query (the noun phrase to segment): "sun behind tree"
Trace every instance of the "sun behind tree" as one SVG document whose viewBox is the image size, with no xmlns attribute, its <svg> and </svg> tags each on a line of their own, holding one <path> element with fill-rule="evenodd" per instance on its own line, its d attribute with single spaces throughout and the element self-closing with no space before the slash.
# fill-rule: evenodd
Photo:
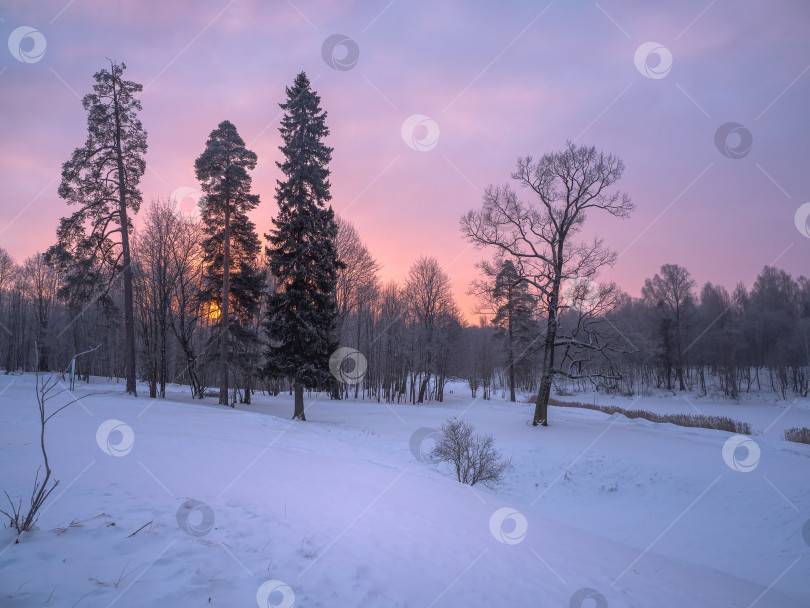
<svg viewBox="0 0 810 608">
<path fill-rule="evenodd" d="M 195 172 L 204 193 L 202 212 L 203 231 L 206 237 L 202 244 L 204 254 L 205 272 L 202 299 L 210 305 L 212 313 L 218 309 L 212 305 L 218 301 L 220 380 L 219 404 L 228 406 L 229 376 L 229 364 L 233 363 L 238 344 L 257 340 L 247 321 L 258 312 L 264 279 L 254 263 L 260 252 L 260 243 L 253 223 L 247 218 L 247 213 L 258 205 L 260 196 L 250 193 L 251 178 L 247 171 L 256 168 L 257 155 L 246 148 L 234 125 L 228 121 L 222 121 L 210 134 L 204 151 L 195 161 Z"/>
</svg>

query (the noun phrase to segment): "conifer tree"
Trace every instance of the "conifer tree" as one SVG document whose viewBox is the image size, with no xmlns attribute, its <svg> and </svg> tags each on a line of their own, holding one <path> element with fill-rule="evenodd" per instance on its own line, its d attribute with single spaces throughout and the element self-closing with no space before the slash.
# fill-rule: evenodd
<svg viewBox="0 0 810 608">
<path fill-rule="evenodd" d="M 219 331 L 216 337 L 219 343 L 220 385 L 219 404 L 228 405 L 229 379 L 229 363 L 237 350 L 234 341 L 242 342 L 257 339 L 249 326 L 249 319 L 258 312 L 264 278 L 255 264 L 261 248 L 254 223 L 248 219 L 247 212 L 259 205 L 259 196 L 250 193 L 252 179 L 247 171 L 256 168 L 257 154 L 245 148 L 245 143 L 231 122 L 224 121 L 209 135 L 204 152 L 195 161 L 195 171 L 204 195 L 201 204 L 201 214 L 205 238 L 202 243 L 205 272 L 202 299 L 210 304 L 219 316 Z"/>
<path fill-rule="evenodd" d="M 61 219 L 57 232 L 57 243 L 46 252 L 46 262 L 60 269 L 65 277 L 61 293 L 73 301 L 75 292 L 81 291 L 87 296 L 79 299 L 82 312 L 92 297 L 102 301 L 116 278 L 123 276 L 126 393 L 136 395 L 135 329 L 130 242 L 131 224 L 129 214 L 138 212 L 143 198 L 137 186 L 145 170 L 146 133 L 137 115 L 142 108 L 136 94 L 142 91 L 142 85 L 122 79 L 126 64 L 111 63 L 109 71 L 104 68 L 95 74 L 94 92 L 83 97 L 82 104 L 88 115 L 88 136 L 84 146 L 77 148 L 63 166 L 59 197 L 80 208 L 69 216 Z M 77 304 L 76 315 L 80 314 Z"/>
<path fill-rule="evenodd" d="M 335 332 L 337 309 L 335 292 L 338 270 L 343 267 L 337 256 L 335 242 L 338 228 L 332 208 L 325 205 L 331 199 L 328 167 L 332 150 L 321 141 L 330 133 L 325 123 L 327 114 L 320 106 L 320 98 L 311 88 L 306 74 L 302 72 L 295 79 L 293 86 L 286 89 L 287 101 L 279 105 L 284 112 L 280 130 L 284 145 L 280 147 L 285 161 L 277 163 L 285 178 L 277 182 L 276 195 L 279 211 L 273 222 L 274 227 L 267 236 L 270 273 L 276 278 L 277 286 L 268 299 L 266 330 L 269 337 L 267 373 L 274 376 L 285 376 L 291 379 L 294 389 L 294 419 L 305 420 L 303 389 L 328 386 L 330 380 L 329 359 L 336 347 Z"/>
<path fill-rule="evenodd" d="M 520 276 L 512 260 L 505 260 L 501 265 L 493 285 L 492 298 L 496 306 L 496 313 L 492 321 L 493 325 L 499 328 L 499 334 L 504 338 L 507 357 L 507 373 L 509 384 L 511 401 L 516 402 L 515 385 L 515 371 L 520 362 L 525 359 L 533 342 L 534 326 L 532 318 L 532 311 L 535 304 L 528 290 L 528 285 Z"/>
</svg>

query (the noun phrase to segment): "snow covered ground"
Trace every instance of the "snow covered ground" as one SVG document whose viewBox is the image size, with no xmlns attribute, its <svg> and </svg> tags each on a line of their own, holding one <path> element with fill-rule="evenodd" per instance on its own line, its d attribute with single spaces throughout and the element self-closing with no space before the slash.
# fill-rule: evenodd
<svg viewBox="0 0 810 608">
<path fill-rule="evenodd" d="M 734 452 L 731 433 L 656 424 L 582 409 L 550 408 L 551 427 L 529 427 L 532 405 L 471 400 L 460 384 L 443 404 L 416 406 L 310 399 L 305 423 L 291 421 L 292 398 L 258 396 L 253 405 L 229 409 L 189 400 L 187 390 L 173 386 L 170 401 L 122 396 L 123 386 L 100 381 L 78 388 L 77 395 L 102 390 L 110 394 L 90 396 L 55 416 L 46 431 L 52 466 L 60 482 L 39 521 L 39 529 L 14 545 L 12 530 L 0 530 L 0 606 L 122 606 L 313 607 L 497 606 L 566 607 L 810 607 L 810 446 L 784 442 L 777 428 L 807 424 L 808 403 L 773 405 L 693 402 L 703 412 L 745 419 L 764 433 Z M 431 446 L 430 432 L 450 416 L 462 416 L 493 437 L 515 466 L 498 492 L 457 484 L 446 468 L 424 462 L 418 455 Z M 0 487 L 13 496 L 28 495 L 40 454 L 32 375 L 0 377 Z M 630 407 L 632 399 L 605 401 Z"/>
</svg>

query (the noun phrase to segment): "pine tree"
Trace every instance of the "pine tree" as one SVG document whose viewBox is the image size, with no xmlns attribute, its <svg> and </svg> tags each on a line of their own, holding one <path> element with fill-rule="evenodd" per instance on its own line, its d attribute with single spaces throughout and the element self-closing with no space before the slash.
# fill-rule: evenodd
<svg viewBox="0 0 810 608">
<path fill-rule="evenodd" d="M 219 312 L 219 330 L 217 338 L 219 343 L 220 385 L 219 404 L 228 405 L 229 379 L 229 363 L 238 349 L 236 344 L 258 339 L 249 326 L 249 321 L 258 311 L 263 285 L 263 277 L 255 263 L 261 249 L 255 226 L 247 217 L 247 212 L 259 205 L 259 196 L 250 193 L 252 179 L 247 171 L 256 168 L 257 155 L 246 148 L 234 125 L 225 120 L 209 135 L 204 152 L 195 161 L 195 171 L 204 195 L 201 207 L 205 238 L 202 244 L 205 272 L 202 299 Z"/>
<path fill-rule="evenodd" d="M 89 302 L 91 293 L 98 299 L 103 299 L 116 278 L 123 275 L 124 305 L 126 393 L 136 395 L 135 331 L 131 258 L 129 238 L 132 228 L 128 212 L 137 213 L 143 200 L 137 186 L 145 170 L 146 134 L 137 115 L 142 108 L 136 94 L 142 92 L 142 85 L 122 79 L 126 65 L 111 62 L 110 70 L 103 69 L 95 74 L 94 92 L 85 96 L 81 102 L 88 113 L 88 137 L 84 146 L 76 149 L 63 167 L 59 195 L 70 205 L 79 205 L 79 210 L 61 220 L 57 232 L 57 243 L 46 252 L 46 261 L 64 271 L 63 295 L 80 289 L 88 296 L 79 300 L 79 305 Z"/>
<path fill-rule="evenodd" d="M 533 332 L 532 311 L 535 305 L 528 291 L 528 284 L 522 280 L 512 261 L 507 259 L 502 264 L 494 282 L 492 297 L 497 307 L 492 324 L 499 328 L 499 333 L 504 338 L 507 355 L 507 370 L 511 401 L 516 402 L 515 385 L 515 371 L 520 362 L 525 359 L 531 346 Z"/>
<path fill-rule="evenodd" d="M 285 113 L 280 129 L 284 145 L 280 148 L 286 159 L 278 164 L 286 179 L 277 182 L 276 195 L 279 211 L 273 222 L 275 227 L 267 236 L 270 271 L 277 280 L 276 290 L 269 296 L 266 329 L 269 336 L 267 374 L 273 376 L 286 376 L 292 380 L 295 396 L 294 419 L 305 420 L 303 389 L 327 386 L 330 380 L 329 359 L 336 347 L 335 332 L 337 309 L 335 293 L 338 269 L 344 267 L 337 257 L 335 242 L 338 228 L 332 208 L 325 205 L 331 199 L 328 167 L 332 150 L 321 142 L 330 133 L 325 123 L 327 113 L 320 108 L 320 97 L 312 91 L 307 76 L 302 72 L 296 78 L 292 87 L 286 88 L 287 102 L 279 105 Z"/>
</svg>

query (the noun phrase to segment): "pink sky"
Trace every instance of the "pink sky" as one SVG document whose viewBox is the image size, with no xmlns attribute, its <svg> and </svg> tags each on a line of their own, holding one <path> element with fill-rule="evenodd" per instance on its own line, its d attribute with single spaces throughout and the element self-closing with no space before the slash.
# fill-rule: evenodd
<svg viewBox="0 0 810 608">
<path fill-rule="evenodd" d="M 435 255 L 452 276 L 456 296 L 469 318 L 473 304 L 465 293 L 483 253 L 468 246 L 457 229 L 460 215 L 479 206 L 486 185 L 507 182 L 517 157 L 561 149 L 569 139 L 617 153 L 627 165 L 621 185 L 638 207 L 630 220 L 590 217 L 587 233 L 597 233 L 623 255 L 602 277 L 615 280 L 631 295 L 666 262 L 687 267 L 698 282 L 751 283 L 764 264 L 776 265 L 795 275 L 808 273 L 810 242 L 794 225 L 795 211 L 810 199 L 810 5 L 801 0 L 717 2 L 707 0 L 660 3 L 638 1 L 566 2 L 414 2 L 406 0 L 340 3 L 241 0 L 186 2 L 39 1 L 6 1 L 0 9 L 0 31 L 5 41 L 22 25 L 38 29 L 48 45 L 40 60 L 24 64 L 4 45 L 0 46 L 0 244 L 19 261 L 54 242 L 57 220 L 69 211 L 56 194 L 61 165 L 85 139 L 86 117 L 78 99 L 91 90 L 93 74 L 111 58 L 128 64 L 127 77 L 144 84 L 142 121 L 149 134 L 144 200 L 168 196 L 179 187 L 197 187 L 192 166 L 211 130 L 224 118 L 232 121 L 259 158 L 253 184 L 262 201 L 253 216 L 262 234 L 275 211 L 274 188 L 277 177 L 279 104 L 297 72 L 305 70 L 322 98 L 331 131 L 333 207 L 354 225 L 383 266 L 383 278 L 401 279 L 419 255 Z M 409 148 L 400 133 L 404 121 L 413 114 L 427 115 L 439 126 L 438 144 L 426 152 Z M 754 137 L 750 152 L 738 160 L 724 156 L 714 144 L 717 128 L 730 121 L 740 123 Z M 633 63 L 637 48 L 653 40 L 670 51 L 673 65 L 663 78 L 647 78 Z M 322 44 L 332 34 L 343 34 L 356 42 L 360 57 L 350 70 L 333 70 L 322 57 Z M 32 52 L 33 38 L 22 41 L 22 52 Z"/>
</svg>

